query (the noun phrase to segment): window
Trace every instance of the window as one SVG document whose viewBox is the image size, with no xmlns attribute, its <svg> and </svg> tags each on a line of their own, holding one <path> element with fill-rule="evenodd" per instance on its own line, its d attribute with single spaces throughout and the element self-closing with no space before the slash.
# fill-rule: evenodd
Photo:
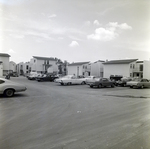
<svg viewBox="0 0 150 149">
<path fill-rule="evenodd" d="M 130 73 L 130 77 L 132 77 L 132 73 Z"/>
<path fill-rule="evenodd" d="M 133 70 L 135 66 L 133 63 Z"/>
<path fill-rule="evenodd" d="M 140 71 L 143 71 L 143 65 L 140 65 Z"/>
<path fill-rule="evenodd" d="M 132 68 L 132 64 L 130 64 L 130 68 Z"/>
<path fill-rule="evenodd" d="M 0 84 L 4 83 L 6 81 L 0 80 Z"/>
</svg>

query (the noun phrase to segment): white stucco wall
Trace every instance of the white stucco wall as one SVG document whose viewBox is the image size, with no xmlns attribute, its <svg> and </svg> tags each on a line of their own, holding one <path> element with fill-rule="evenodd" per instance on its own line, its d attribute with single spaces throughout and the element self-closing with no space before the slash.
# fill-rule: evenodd
<svg viewBox="0 0 150 149">
<path fill-rule="evenodd" d="M 94 62 L 96 63 L 91 63 L 91 76 L 103 77 L 103 66 L 102 62 Z"/>
<path fill-rule="evenodd" d="M 3 63 L 3 70 L 9 70 L 9 57 L 0 57 L 0 61 L 4 62 Z"/>
<path fill-rule="evenodd" d="M 45 71 L 45 67 L 44 64 L 45 60 L 33 58 L 33 59 L 30 60 L 30 63 L 31 71 L 42 72 L 40 71 L 44 72 Z M 56 61 L 51 60 L 53 61 L 49 60 L 49 65 L 53 65 L 49 67 L 53 67 L 49 69 L 51 69 L 52 72 L 52 70 L 56 72 L 57 71 L 58 73 L 58 67 L 56 63 Z M 46 61 L 47 63 L 47 60 Z"/>
<path fill-rule="evenodd" d="M 146 59 L 143 63 L 143 78 L 150 79 L 150 61 L 146 61 Z"/>
<path fill-rule="evenodd" d="M 68 75 L 72 75 L 75 74 L 76 76 L 80 75 L 84 75 L 82 74 L 83 72 L 82 68 L 83 70 L 83 66 L 82 65 L 80 66 L 68 66 Z"/>
<path fill-rule="evenodd" d="M 3 63 L 0 63 L 0 77 L 4 76 L 3 75 Z"/>
<path fill-rule="evenodd" d="M 42 60 L 34 59 L 36 60 L 35 64 L 35 66 L 36 64 L 35 69 L 37 72 L 44 71 L 44 67 L 43 63 L 44 65 L 44 60 Z"/>
<path fill-rule="evenodd" d="M 109 78 L 111 74 L 112 75 L 120 75 L 128 77 L 130 76 L 130 65 L 128 64 L 104 64 L 104 77 Z"/>
<path fill-rule="evenodd" d="M 11 61 L 9 64 L 9 70 L 13 72 L 16 72 L 17 71 L 16 67 L 16 63 Z"/>
</svg>

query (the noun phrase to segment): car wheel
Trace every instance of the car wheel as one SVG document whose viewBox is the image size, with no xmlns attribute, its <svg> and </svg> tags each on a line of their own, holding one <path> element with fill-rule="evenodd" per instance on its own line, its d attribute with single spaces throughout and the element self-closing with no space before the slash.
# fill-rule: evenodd
<svg viewBox="0 0 150 149">
<path fill-rule="evenodd" d="M 8 97 L 12 97 L 14 94 L 14 90 L 12 89 L 7 89 L 6 91 L 5 89 L 4 95 Z"/>
<path fill-rule="evenodd" d="M 64 83 L 61 83 L 61 85 L 64 85 Z"/>
<path fill-rule="evenodd" d="M 69 82 L 68 81 L 67 85 L 71 85 L 73 83 Z"/>
<path fill-rule="evenodd" d="M 130 86 L 130 88 L 133 88 L 133 86 Z"/>
<path fill-rule="evenodd" d="M 113 84 L 111 86 L 113 89 L 115 85 Z"/>
<path fill-rule="evenodd" d="M 90 85 L 91 88 L 93 88 L 93 85 Z"/>
<path fill-rule="evenodd" d="M 99 84 L 98 87 L 101 88 L 102 88 L 102 84 Z"/>
<path fill-rule="evenodd" d="M 134 85 L 132 88 L 135 89 L 138 87 Z"/>
<path fill-rule="evenodd" d="M 142 89 L 145 87 L 142 85 L 141 88 Z"/>
<path fill-rule="evenodd" d="M 84 81 L 80 84 L 83 85 L 85 84 L 85 81 Z"/>
<path fill-rule="evenodd" d="M 125 87 L 125 84 L 122 84 L 122 87 Z"/>
</svg>

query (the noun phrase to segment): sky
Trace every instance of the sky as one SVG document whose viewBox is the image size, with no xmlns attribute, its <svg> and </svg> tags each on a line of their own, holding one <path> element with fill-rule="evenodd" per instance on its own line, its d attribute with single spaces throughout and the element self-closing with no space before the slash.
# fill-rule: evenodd
<svg viewBox="0 0 150 149">
<path fill-rule="evenodd" d="M 33 56 L 50 57 L 58 58 L 63 61 L 66 60 L 69 62 L 82 62 L 87 61 L 94 62 L 100 60 L 112 60 L 133 58 L 141 60 L 150 60 L 150 0 L 0 0 L 0 53 L 7 53 L 11 55 L 10 60 L 17 63 L 22 62 L 28 62 Z"/>
</svg>

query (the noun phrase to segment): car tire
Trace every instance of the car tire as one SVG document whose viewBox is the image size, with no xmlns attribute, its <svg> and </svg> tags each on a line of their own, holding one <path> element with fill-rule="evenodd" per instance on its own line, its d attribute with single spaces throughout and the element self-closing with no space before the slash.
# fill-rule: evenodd
<svg viewBox="0 0 150 149">
<path fill-rule="evenodd" d="M 125 84 L 122 84 L 122 87 L 125 87 Z"/>
<path fill-rule="evenodd" d="M 84 80 L 82 83 L 81 81 L 81 85 L 82 85 L 86 84 Z"/>
<path fill-rule="evenodd" d="M 139 88 L 143 89 L 145 87 L 143 85 Z"/>
<path fill-rule="evenodd" d="M 90 85 L 90 88 L 93 88 L 93 85 Z"/>
<path fill-rule="evenodd" d="M 130 86 L 130 88 L 133 88 L 133 86 Z"/>
<path fill-rule="evenodd" d="M 138 87 L 134 85 L 132 88 L 135 89 Z"/>
<path fill-rule="evenodd" d="M 4 95 L 7 97 L 12 97 L 13 96 L 15 91 L 13 90 L 15 89 L 8 89 L 4 91 Z"/>
<path fill-rule="evenodd" d="M 116 86 L 113 84 L 110 86 L 113 88 Z"/>
<path fill-rule="evenodd" d="M 62 85 L 64 85 L 64 83 L 59 83 Z"/>
<path fill-rule="evenodd" d="M 101 88 L 102 88 L 102 84 L 99 84 L 98 87 Z"/>
</svg>

